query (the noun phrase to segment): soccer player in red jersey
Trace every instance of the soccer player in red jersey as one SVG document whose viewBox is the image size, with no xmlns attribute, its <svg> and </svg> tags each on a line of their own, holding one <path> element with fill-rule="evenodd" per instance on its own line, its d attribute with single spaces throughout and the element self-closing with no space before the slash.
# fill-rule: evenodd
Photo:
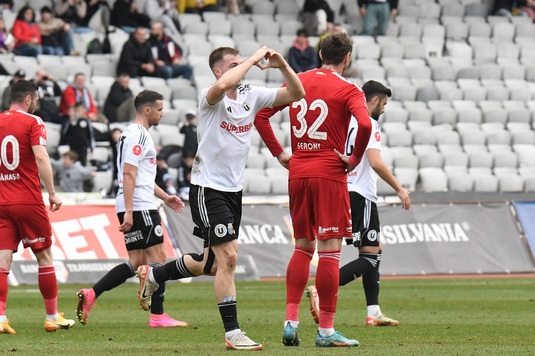
<svg viewBox="0 0 535 356">
<path fill-rule="evenodd" d="M 290 208 L 295 240 L 295 251 L 288 264 L 286 278 L 287 294 L 283 341 L 286 346 L 297 346 L 300 341 L 297 331 L 299 320 L 298 313 L 301 299 L 309 278 L 310 264 L 317 244 L 319 259 L 316 275 L 316 282 L 320 303 L 319 327 L 315 345 L 321 347 L 344 346 L 359 346 L 358 341 L 346 338 L 334 329 L 334 318 L 336 310 L 339 276 L 338 271 L 342 238 L 351 236 L 352 229 L 347 181 L 347 172 L 353 170 L 362 158 L 371 133 L 371 125 L 364 95 L 360 87 L 341 76 L 351 61 L 352 39 L 346 33 L 337 33 L 326 36 L 321 45 L 323 67 L 298 74 L 306 93 L 304 98 L 289 105 L 292 153 L 291 161 L 276 139 L 267 139 L 271 127 L 266 119 L 282 107 L 262 111 L 258 114 L 255 124 L 266 144 L 279 161 L 289 161 L 289 190 Z M 344 157 L 340 152 L 345 152 L 345 144 L 351 115 L 358 119 L 359 128 L 352 154 Z"/>
<path fill-rule="evenodd" d="M 74 325 L 74 320 L 66 319 L 57 310 L 58 289 L 51 250 L 52 234 L 50 222 L 44 205 L 40 182 L 41 177 L 48 192 L 51 212 L 61 208 L 62 201 L 55 193 L 51 163 L 46 148 L 46 131 L 44 123 L 40 117 L 33 115 L 38 99 L 37 87 L 33 83 L 24 80 L 13 84 L 11 92 L 11 105 L 9 110 L 0 114 L 0 319 L 0 333 L 15 334 L 15 330 L 10 325 L 6 316 L 6 306 L 8 290 L 8 276 L 11 266 L 13 252 L 17 250 L 19 243 L 22 242 L 25 248 L 31 248 L 38 262 L 38 284 L 45 303 L 46 316 L 44 326 L 46 331 L 55 331 L 60 328 L 67 329 Z"/>
</svg>

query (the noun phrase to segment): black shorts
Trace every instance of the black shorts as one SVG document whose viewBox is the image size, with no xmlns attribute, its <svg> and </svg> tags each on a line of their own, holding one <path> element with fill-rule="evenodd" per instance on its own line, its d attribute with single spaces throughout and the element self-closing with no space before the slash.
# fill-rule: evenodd
<svg viewBox="0 0 535 356">
<path fill-rule="evenodd" d="M 193 233 L 194 235 L 204 239 L 204 248 L 208 247 L 237 239 L 238 237 L 242 213 L 242 192 L 225 192 L 192 184 L 190 188 L 189 197 L 192 218 L 195 225 Z"/>
<path fill-rule="evenodd" d="M 362 246 L 379 246 L 380 224 L 377 206 L 375 203 L 367 199 L 355 192 L 349 191 L 350 197 L 352 221 L 353 225 L 352 232 L 352 244 L 357 247 Z M 349 240 L 347 244 L 351 243 Z"/>
<path fill-rule="evenodd" d="M 163 243 L 163 231 L 161 223 L 161 218 L 157 210 L 145 210 L 141 211 L 133 211 L 133 225 L 130 231 L 124 234 L 125 244 L 127 251 L 143 249 Z M 118 213 L 117 214 L 120 224 L 122 224 L 124 220 L 124 212 Z"/>
</svg>

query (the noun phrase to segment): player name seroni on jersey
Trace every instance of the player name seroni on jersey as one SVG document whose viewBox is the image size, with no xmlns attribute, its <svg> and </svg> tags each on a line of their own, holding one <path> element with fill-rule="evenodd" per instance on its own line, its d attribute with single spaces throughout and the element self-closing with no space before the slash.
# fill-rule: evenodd
<svg viewBox="0 0 535 356">
<path fill-rule="evenodd" d="M 301 142 L 298 142 L 297 145 L 297 149 L 300 150 L 317 150 L 321 149 L 321 144 L 319 143 Z"/>
</svg>

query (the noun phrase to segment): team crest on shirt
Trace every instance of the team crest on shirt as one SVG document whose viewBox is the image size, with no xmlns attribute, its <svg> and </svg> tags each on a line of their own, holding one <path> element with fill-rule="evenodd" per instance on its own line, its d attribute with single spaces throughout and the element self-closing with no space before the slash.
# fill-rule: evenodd
<svg viewBox="0 0 535 356">
<path fill-rule="evenodd" d="M 140 145 L 135 145 L 134 147 L 133 145 L 132 151 L 134 155 L 139 156 L 142 152 L 142 146 Z"/>
<path fill-rule="evenodd" d="M 381 141 L 381 137 L 380 132 L 377 131 L 375 134 L 375 138 L 377 142 L 380 142 Z"/>
<path fill-rule="evenodd" d="M 378 235 L 376 230 L 371 230 L 369 231 L 368 231 L 367 235 L 367 239 L 372 242 L 377 240 L 377 235 Z"/>
<path fill-rule="evenodd" d="M 242 108 L 246 111 L 250 111 L 251 108 L 250 107 L 247 103 L 244 103 L 242 106 Z"/>
<path fill-rule="evenodd" d="M 86 128 L 87 126 L 87 122 L 84 120 L 83 120 L 79 122 L 79 126 L 82 128 Z"/>
<path fill-rule="evenodd" d="M 227 227 L 223 224 L 219 224 L 215 226 L 214 231 L 215 235 L 220 238 L 224 237 L 227 233 Z"/>
</svg>

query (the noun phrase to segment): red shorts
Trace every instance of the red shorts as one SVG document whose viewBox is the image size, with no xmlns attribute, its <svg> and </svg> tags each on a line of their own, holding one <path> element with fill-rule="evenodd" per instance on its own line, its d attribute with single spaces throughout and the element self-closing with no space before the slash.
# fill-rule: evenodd
<svg viewBox="0 0 535 356">
<path fill-rule="evenodd" d="M 320 240 L 335 238 L 342 238 L 351 236 L 352 230 L 349 195 L 346 183 L 331 180 L 322 178 L 298 178 L 289 181 L 290 212 L 294 233 L 294 238 L 307 238 L 312 241 L 316 238 Z"/>
<path fill-rule="evenodd" d="M 19 204 L 17 205 L 6 205 L 0 207 L 0 250 L 10 250 L 17 251 L 19 244 L 22 240 L 24 248 L 30 247 L 33 252 L 39 252 L 48 248 L 52 245 L 52 234 L 51 227 L 47 212 L 44 205 L 27 205 Z"/>
</svg>

